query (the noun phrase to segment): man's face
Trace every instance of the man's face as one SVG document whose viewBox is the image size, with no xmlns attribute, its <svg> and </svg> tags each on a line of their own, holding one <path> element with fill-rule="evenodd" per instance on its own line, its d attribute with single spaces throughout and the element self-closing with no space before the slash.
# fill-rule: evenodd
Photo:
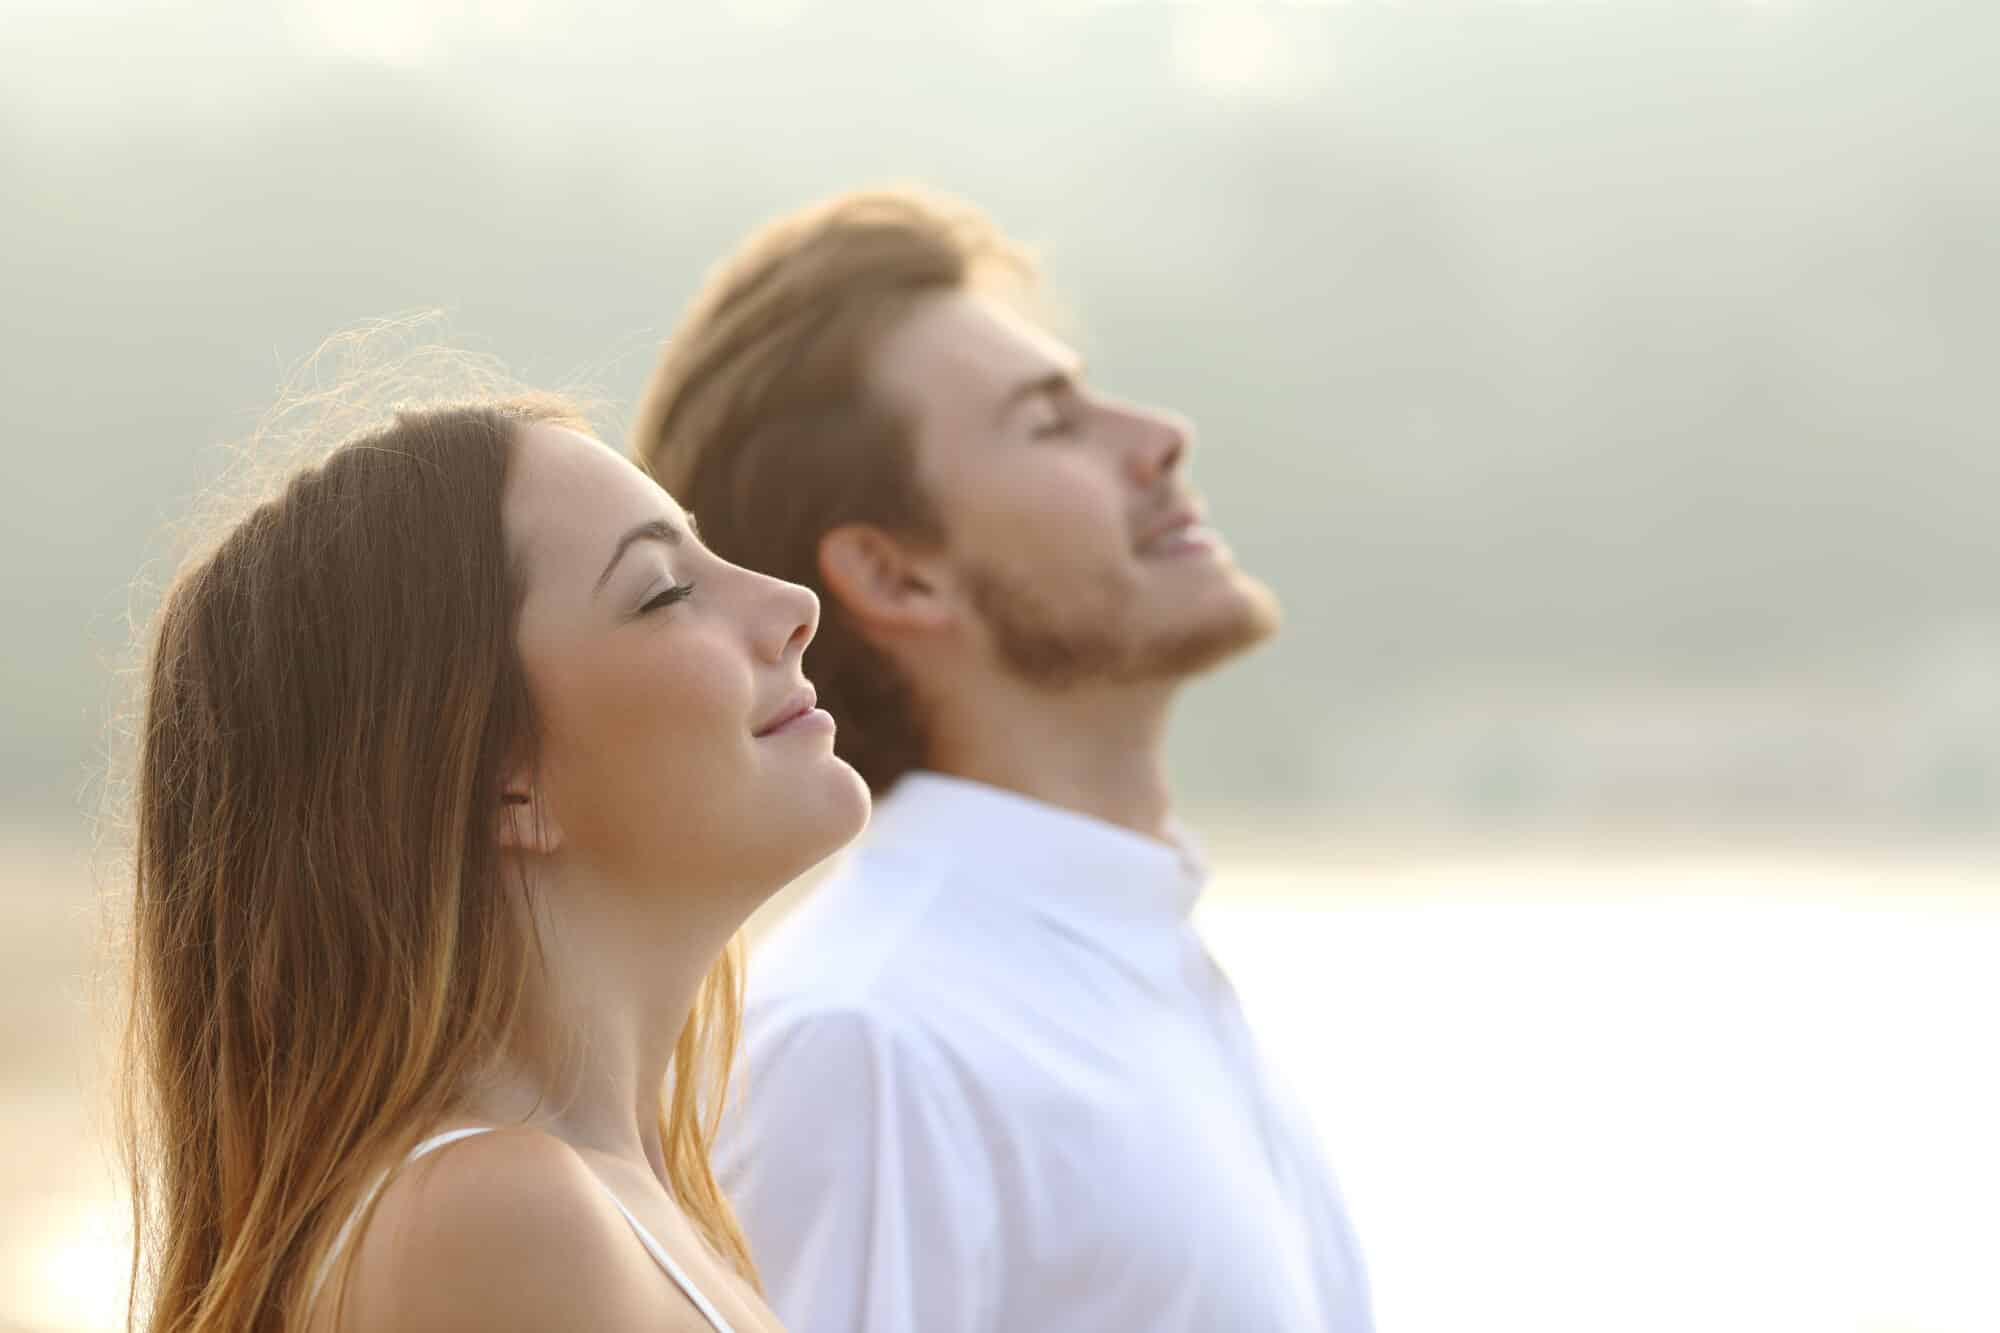
<svg viewBox="0 0 2000 1333">
<path fill-rule="evenodd" d="M 1114 400 L 1086 387 L 1074 352 L 992 296 L 961 290 L 927 298 L 883 340 L 870 364 L 871 385 L 913 422 L 918 473 L 942 520 L 953 593 L 982 624 L 1001 663 L 1019 678 L 1051 688 L 1090 682 L 1142 682 L 1177 679 L 1199 672 L 1269 636 L 1279 621 L 1270 590 L 1238 568 L 1222 538 L 1202 521 L 1202 507 L 1185 474 L 1192 430 L 1181 419 Z"/>
</svg>

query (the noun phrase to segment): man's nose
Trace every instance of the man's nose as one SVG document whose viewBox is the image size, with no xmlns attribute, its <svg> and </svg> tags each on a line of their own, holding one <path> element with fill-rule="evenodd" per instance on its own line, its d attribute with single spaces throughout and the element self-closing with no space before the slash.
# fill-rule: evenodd
<svg viewBox="0 0 2000 1333">
<path fill-rule="evenodd" d="M 1193 446 L 1193 426 L 1177 414 L 1134 408 L 1128 410 L 1132 425 L 1134 439 L 1128 456 L 1135 479 L 1142 485 L 1151 485 L 1168 476 L 1181 466 Z"/>
</svg>

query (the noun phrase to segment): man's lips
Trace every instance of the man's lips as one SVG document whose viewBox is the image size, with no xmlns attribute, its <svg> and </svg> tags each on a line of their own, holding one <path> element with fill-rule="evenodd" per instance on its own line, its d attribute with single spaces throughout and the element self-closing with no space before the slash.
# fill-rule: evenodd
<svg viewBox="0 0 2000 1333">
<path fill-rule="evenodd" d="M 1187 505 L 1176 509 L 1146 529 L 1136 548 L 1142 554 L 1177 543 L 1184 537 L 1189 538 L 1205 533 L 1203 515 L 1197 506 Z"/>
<path fill-rule="evenodd" d="M 785 704 L 752 734 L 757 738 L 767 736 L 813 711 L 817 707 L 816 693 L 809 684 L 787 697 Z"/>
</svg>

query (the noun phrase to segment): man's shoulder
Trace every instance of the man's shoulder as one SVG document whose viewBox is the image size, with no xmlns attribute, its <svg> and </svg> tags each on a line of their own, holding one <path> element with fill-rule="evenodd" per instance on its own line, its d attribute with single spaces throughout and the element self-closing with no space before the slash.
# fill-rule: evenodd
<svg viewBox="0 0 2000 1333">
<path fill-rule="evenodd" d="M 982 1015 L 1008 1000 L 986 980 L 971 975 L 963 955 L 977 951 L 938 894 L 945 884 L 915 867 L 849 866 L 778 926 L 751 957 L 742 1032 L 744 1065 L 751 1079 L 770 1081 L 775 1067 L 815 1066 L 830 1060 L 854 1077 L 890 1084 L 915 1079 L 977 1084 L 992 1055 Z"/>
<path fill-rule="evenodd" d="M 1007 1017 L 1017 997 L 996 989 L 987 981 L 967 978 L 934 958 L 926 963 L 901 963 L 876 971 L 865 985 L 794 984 L 756 994 L 745 1014 L 742 1073 L 750 1093 L 784 1086 L 811 1093 L 814 1100 L 872 1105 L 916 1099 L 980 1121 L 1015 1118 L 1061 1092 L 1040 1041 Z M 823 1126 L 823 1115 L 815 1111 L 811 1119 Z"/>
<path fill-rule="evenodd" d="M 752 1067 L 785 1059 L 801 1045 L 853 1055 L 869 1052 L 875 1061 L 896 1066 L 927 1063 L 946 1054 L 960 1041 L 959 1027 L 948 1010 L 927 1002 L 928 974 L 921 968 L 892 957 L 868 968 L 829 968 L 754 979 L 748 994 L 743 1023 L 744 1056 Z"/>
<path fill-rule="evenodd" d="M 950 877 L 944 866 L 898 849 L 864 848 L 811 890 L 754 950 L 749 969 L 750 1021 L 754 1027 L 767 1015 L 798 1010 L 895 1008 L 903 992 L 923 985 L 931 972 L 926 962 L 953 945 L 954 927 L 942 898 Z"/>
<path fill-rule="evenodd" d="M 834 1051 L 892 1082 L 916 1078 L 957 1087 L 972 1101 L 1006 1100 L 1009 1090 L 1043 1069 L 1042 1032 L 1021 1013 L 1022 987 L 1034 984 L 1023 971 L 1021 915 L 978 883 L 954 849 L 900 843 L 865 848 L 818 887 L 755 949 L 750 960 L 743 1030 L 743 1059 L 752 1082 L 786 1081 L 775 1065 L 814 1065 Z"/>
</svg>

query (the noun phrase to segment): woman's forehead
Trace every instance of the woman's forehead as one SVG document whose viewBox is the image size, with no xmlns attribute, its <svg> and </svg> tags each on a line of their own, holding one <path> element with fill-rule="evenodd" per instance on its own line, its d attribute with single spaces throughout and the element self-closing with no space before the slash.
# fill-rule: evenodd
<svg viewBox="0 0 2000 1333">
<path fill-rule="evenodd" d="M 617 534 L 639 522 L 660 517 L 685 521 L 679 507 L 651 478 L 615 450 L 594 438 L 561 426 L 537 424 L 523 430 L 509 480 L 506 520 L 510 545 L 537 564 L 568 566 L 595 558 L 601 564 Z"/>
</svg>

